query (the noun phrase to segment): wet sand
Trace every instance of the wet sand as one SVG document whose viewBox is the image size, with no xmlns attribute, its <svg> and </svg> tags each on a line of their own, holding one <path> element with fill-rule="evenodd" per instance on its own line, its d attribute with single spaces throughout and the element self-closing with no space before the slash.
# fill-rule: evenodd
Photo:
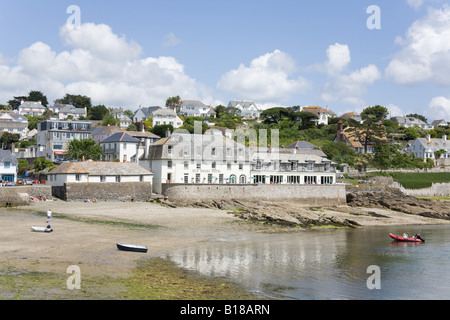
<svg viewBox="0 0 450 320">
<path fill-rule="evenodd" d="M 160 256 L 174 249 L 197 244 L 206 241 L 235 241 L 268 236 L 265 232 L 268 228 L 261 223 L 257 224 L 243 220 L 225 211 L 212 209 L 190 208 L 168 208 L 158 204 L 114 202 L 97 203 L 67 202 L 57 201 L 36 202 L 26 206 L 9 209 L 0 208 L 0 224 L 5 227 L 0 234 L 0 271 L 9 268 L 31 272 L 50 272 L 65 274 L 68 266 L 78 265 L 84 275 L 97 276 L 128 277 L 141 259 Z M 378 209 L 361 209 L 358 214 L 349 214 L 345 207 L 338 210 L 326 209 L 321 213 L 338 217 L 349 217 L 363 226 L 387 225 L 437 224 L 450 223 L 447 221 L 415 216 Z M 147 254 L 141 254 L 119 251 L 116 247 L 117 242 L 144 245 L 148 247 Z M 31 226 L 46 226 L 45 211 L 52 209 L 53 215 L 51 223 L 54 232 L 50 233 L 31 232 Z M 111 223 L 111 221 L 127 223 L 128 226 Z M 363 214 L 370 211 L 378 214 Z"/>
</svg>

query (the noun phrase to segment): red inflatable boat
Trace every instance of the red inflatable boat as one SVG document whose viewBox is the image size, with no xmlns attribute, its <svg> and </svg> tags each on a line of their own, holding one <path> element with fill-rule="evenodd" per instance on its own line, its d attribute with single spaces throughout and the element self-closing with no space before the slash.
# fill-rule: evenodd
<svg viewBox="0 0 450 320">
<path fill-rule="evenodd" d="M 391 233 L 390 236 L 393 239 L 397 241 L 404 242 L 409 242 L 420 243 L 425 242 L 425 240 L 421 238 L 420 234 L 414 237 L 408 237 L 404 238 L 403 236 L 397 235 Z"/>
</svg>

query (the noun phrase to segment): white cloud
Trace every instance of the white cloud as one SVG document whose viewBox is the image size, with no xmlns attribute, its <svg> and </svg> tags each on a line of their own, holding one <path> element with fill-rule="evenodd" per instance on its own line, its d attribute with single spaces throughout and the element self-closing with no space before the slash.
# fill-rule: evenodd
<svg viewBox="0 0 450 320">
<path fill-rule="evenodd" d="M 420 9 L 427 1 L 427 3 L 432 2 L 434 3 L 441 2 L 441 0 L 406 0 L 407 4 L 413 8 L 413 9 L 417 10 Z"/>
<path fill-rule="evenodd" d="M 432 81 L 437 84 L 448 87 L 450 86 L 450 58 L 450 7 L 446 5 L 441 9 L 429 9 L 428 14 L 422 19 L 415 21 L 408 30 L 405 39 L 397 38 L 396 43 L 402 45 L 403 49 L 399 52 L 395 54 L 385 71 L 386 76 L 398 84 L 407 85 L 415 84 L 427 81 Z"/>
<path fill-rule="evenodd" d="M 63 25 L 60 31 L 60 35 L 63 42 L 70 47 L 68 51 L 56 52 L 45 43 L 37 42 L 22 50 L 18 55 L 14 66 L 6 65 L 5 59 L 0 59 L 0 99 L 1 103 L 5 103 L 15 95 L 23 95 L 32 90 L 39 90 L 46 94 L 49 101 L 63 97 L 65 93 L 86 95 L 92 98 L 94 104 L 102 103 L 108 106 L 126 106 L 130 108 L 136 108 L 140 105 L 163 105 L 168 97 L 177 95 L 191 99 L 198 99 L 209 98 L 208 91 L 204 86 L 186 74 L 183 66 L 174 57 L 141 57 L 142 53 L 141 47 L 137 44 L 113 33 L 108 25 L 83 24 L 79 29 L 70 29 Z"/>
<path fill-rule="evenodd" d="M 170 33 L 165 36 L 163 44 L 163 47 L 171 47 L 176 46 L 181 43 L 181 40 L 176 37 L 174 33 Z"/>
<path fill-rule="evenodd" d="M 422 0 L 407 0 L 408 6 L 409 4 L 412 8 L 417 9 L 421 7 L 423 5 L 424 1 Z"/>
<path fill-rule="evenodd" d="M 296 70 L 295 60 L 287 54 L 279 50 L 275 50 L 274 52 L 268 53 L 253 60 L 248 67 L 242 64 L 236 69 L 225 73 L 218 81 L 217 87 L 225 91 L 233 93 L 245 99 L 249 99 L 265 103 L 275 101 L 287 101 L 295 93 L 303 93 L 310 89 L 311 85 L 307 80 L 301 77 L 292 77 Z"/>
<path fill-rule="evenodd" d="M 350 52 L 348 45 L 344 45 L 337 43 L 334 45 L 330 45 L 327 51 L 327 56 L 328 60 L 325 64 L 326 70 L 331 76 L 335 74 L 340 73 L 348 66 L 351 61 L 351 57 Z"/>
<path fill-rule="evenodd" d="M 142 52 L 141 48 L 135 41 L 128 41 L 124 36 L 120 37 L 112 32 L 112 30 L 108 25 L 102 24 L 86 23 L 77 28 L 69 27 L 66 23 L 60 30 L 60 35 L 66 45 L 76 49 L 88 50 L 90 53 L 99 58 L 110 61 L 120 61 L 134 59 L 138 58 Z"/>
<path fill-rule="evenodd" d="M 450 98 L 442 97 L 444 96 L 440 96 L 432 99 L 429 104 L 428 108 L 424 113 L 427 118 L 430 119 L 430 123 L 431 121 L 443 119 L 447 121 L 450 121 Z"/>
<path fill-rule="evenodd" d="M 389 116 L 392 117 L 399 116 L 403 116 L 405 115 L 402 109 L 396 105 L 392 104 L 388 104 L 386 107 L 389 111 Z"/>
<path fill-rule="evenodd" d="M 349 104 L 355 107 L 360 107 L 365 104 L 363 97 L 367 92 L 367 87 L 381 78 L 381 73 L 375 65 L 369 65 L 360 69 L 348 72 L 344 72 L 347 68 L 351 61 L 350 51 L 347 45 L 336 43 L 327 49 L 327 61 L 322 64 L 324 71 L 329 75 L 329 81 L 324 84 L 321 94 L 321 98 L 326 102 L 336 102 L 338 101 Z"/>
</svg>

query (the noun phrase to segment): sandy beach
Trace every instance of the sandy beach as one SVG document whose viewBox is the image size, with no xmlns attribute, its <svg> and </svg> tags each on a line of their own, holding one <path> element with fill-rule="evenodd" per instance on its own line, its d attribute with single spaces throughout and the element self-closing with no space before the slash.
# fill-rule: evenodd
<svg viewBox="0 0 450 320">
<path fill-rule="evenodd" d="M 4 227 L 0 235 L 0 272 L 7 270 L 20 270 L 28 272 L 49 272 L 64 275 L 64 281 L 70 275 L 65 272 L 70 265 L 78 265 L 83 275 L 96 276 L 128 277 L 142 258 L 156 257 L 185 246 L 195 245 L 205 241 L 237 241 L 257 237 L 265 237 L 267 231 L 273 232 L 277 229 L 243 220 L 224 210 L 193 208 L 172 208 L 150 203 L 137 203 L 115 202 L 95 203 L 69 202 L 57 201 L 35 202 L 28 206 L 0 209 L 0 222 Z M 337 210 L 325 209 L 319 213 L 339 217 L 349 217 L 363 226 L 390 225 L 443 224 L 449 221 L 416 216 L 380 209 L 361 209 L 350 214 L 351 208 L 344 207 Z M 116 243 L 128 243 L 148 246 L 148 253 L 143 255 L 116 250 Z M 54 232 L 50 233 L 31 232 L 31 226 L 46 226 L 45 211 L 52 209 L 53 215 L 51 223 Z M 2 296 L 3 300 L 11 296 Z M 8 285 L 0 283 L 0 287 Z"/>
</svg>

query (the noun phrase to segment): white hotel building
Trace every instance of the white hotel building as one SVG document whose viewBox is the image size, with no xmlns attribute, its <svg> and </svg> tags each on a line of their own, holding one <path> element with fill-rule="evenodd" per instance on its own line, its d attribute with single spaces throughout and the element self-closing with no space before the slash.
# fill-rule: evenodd
<svg viewBox="0 0 450 320">
<path fill-rule="evenodd" d="M 255 183 L 276 184 L 334 184 L 336 180 L 336 164 L 327 159 L 322 151 L 314 149 L 294 149 L 260 150 L 256 152 L 250 148 L 221 135 L 213 134 L 193 134 L 175 133 L 169 136 L 149 145 L 149 149 L 139 161 L 141 165 L 154 173 L 153 184 L 153 191 L 160 194 L 162 183 L 209 184 L 251 184 Z"/>
</svg>

